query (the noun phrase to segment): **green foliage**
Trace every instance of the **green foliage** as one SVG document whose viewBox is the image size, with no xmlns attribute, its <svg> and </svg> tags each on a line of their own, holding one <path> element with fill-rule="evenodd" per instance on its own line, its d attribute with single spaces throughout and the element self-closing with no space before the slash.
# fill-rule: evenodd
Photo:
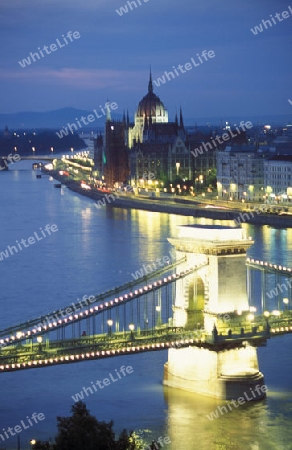
<svg viewBox="0 0 292 450">
<path fill-rule="evenodd" d="M 173 184 L 180 184 L 180 185 L 184 183 L 183 179 L 178 175 L 175 175 L 174 179 L 172 181 Z"/>
<path fill-rule="evenodd" d="M 123 430 L 119 437 L 118 442 L 117 440 L 115 449 L 118 450 L 138 450 L 138 448 L 136 445 L 135 438 L 134 440 L 133 434 L 128 435 L 127 431 L 125 430 Z"/>
<path fill-rule="evenodd" d="M 166 186 L 169 184 L 169 180 L 167 175 L 168 174 L 164 172 L 159 170 L 157 173 L 157 180 L 159 180 L 159 181 L 164 183 L 165 187 Z"/>
<path fill-rule="evenodd" d="M 55 450 L 136 450 L 135 440 L 132 440 L 125 429 L 120 435 L 117 441 L 115 439 L 115 435 L 112 428 L 114 426 L 112 421 L 108 423 L 98 421 L 94 416 L 90 415 L 89 411 L 84 403 L 80 401 L 71 407 L 72 417 L 57 417 L 58 434 L 56 438 Z"/>
<path fill-rule="evenodd" d="M 206 186 L 208 186 L 209 188 L 210 185 L 215 188 L 217 187 L 217 180 L 216 175 L 217 173 L 215 168 L 214 168 L 210 170 L 206 179 Z"/>
</svg>

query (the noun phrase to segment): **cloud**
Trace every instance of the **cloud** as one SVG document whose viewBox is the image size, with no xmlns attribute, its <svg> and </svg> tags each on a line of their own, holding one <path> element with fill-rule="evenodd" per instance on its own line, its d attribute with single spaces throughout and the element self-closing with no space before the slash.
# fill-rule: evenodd
<svg viewBox="0 0 292 450">
<path fill-rule="evenodd" d="M 225 104 L 238 113 L 242 110 L 242 102 L 249 100 L 251 109 L 262 107 L 263 103 L 269 101 L 272 112 L 276 98 L 280 98 L 284 108 L 291 108 L 287 100 L 291 96 L 289 76 L 290 70 L 289 50 L 292 40 L 288 30 L 292 19 L 277 25 L 256 37 L 250 32 L 250 28 L 277 11 L 287 10 L 287 0 L 278 0 L 276 9 L 274 0 L 259 2 L 247 0 L 239 6 L 232 0 L 182 0 L 148 0 L 122 17 L 114 11 L 126 4 L 128 0 L 87 0 L 83 2 L 76 0 L 0 0 L 0 24 L 3 44 L 0 50 L 0 80 L 1 106 L 6 110 L 34 108 L 40 109 L 70 104 L 89 109 L 96 99 L 113 95 L 118 104 L 128 104 L 132 109 L 147 91 L 149 64 L 152 68 L 153 78 L 160 77 L 164 72 L 187 62 L 205 49 L 215 51 L 216 58 L 155 90 L 170 110 L 173 105 L 182 103 L 187 99 L 190 113 L 195 114 L 203 106 L 212 110 L 217 105 L 218 111 Z M 18 62 L 40 47 L 54 43 L 70 30 L 80 32 L 81 39 L 25 68 L 21 68 Z"/>
<path fill-rule="evenodd" d="M 24 82 L 53 85 L 57 86 L 64 85 L 68 87 L 84 89 L 100 89 L 109 88 L 115 90 L 124 90 L 141 91 L 145 78 L 145 73 L 134 71 L 128 71 L 105 69 L 90 69 L 64 68 L 59 70 L 42 68 L 34 68 L 31 70 L 33 66 L 17 70 L 0 69 L 0 80 L 14 80 L 19 83 Z M 141 78 L 141 85 L 136 82 Z"/>
</svg>

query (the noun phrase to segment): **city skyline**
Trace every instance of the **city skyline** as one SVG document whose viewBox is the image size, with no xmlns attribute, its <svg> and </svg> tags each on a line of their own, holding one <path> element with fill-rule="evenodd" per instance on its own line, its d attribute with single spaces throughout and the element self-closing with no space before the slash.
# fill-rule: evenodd
<svg viewBox="0 0 292 450">
<path fill-rule="evenodd" d="M 125 107 L 133 117 L 142 95 L 146 94 L 149 71 L 151 65 L 155 93 L 162 99 L 171 117 L 175 115 L 175 109 L 181 106 L 185 117 L 241 116 L 245 117 L 263 114 L 292 114 L 292 89 L 290 77 L 291 63 L 288 58 L 291 41 L 290 26 L 292 16 L 290 3 L 282 1 L 276 4 L 269 0 L 255 6 L 250 0 L 239 7 L 229 0 L 220 3 L 216 0 L 200 1 L 195 4 L 188 0 L 179 5 L 173 0 L 159 2 L 136 0 L 137 7 L 131 2 L 117 0 L 97 2 L 90 0 L 84 4 L 74 1 L 70 5 L 62 0 L 56 5 L 46 0 L 40 4 L 30 0 L 25 5 L 19 0 L 10 3 L 5 0 L 2 4 L 0 21 L 4 45 L 0 51 L 1 113 L 13 113 L 23 111 L 49 111 L 66 107 L 93 110 L 108 100 L 121 106 L 116 112 L 122 114 Z"/>
</svg>

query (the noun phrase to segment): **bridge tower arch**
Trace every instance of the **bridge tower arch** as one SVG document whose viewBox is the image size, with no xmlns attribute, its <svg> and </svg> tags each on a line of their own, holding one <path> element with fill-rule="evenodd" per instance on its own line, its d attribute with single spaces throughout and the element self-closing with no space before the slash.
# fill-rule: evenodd
<svg viewBox="0 0 292 450">
<path fill-rule="evenodd" d="M 186 318 L 185 329 L 189 331 L 193 330 L 197 328 L 201 327 L 204 321 L 203 312 L 205 305 L 205 284 L 203 278 L 200 276 L 194 276 L 190 279 L 186 280 L 185 285 L 185 296 Z"/>
<path fill-rule="evenodd" d="M 212 336 L 217 333 L 218 315 L 239 314 L 249 309 L 247 290 L 246 252 L 253 243 L 252 239 L 247 239 L 243 228 L 212 225 L 206 226 L 200 225 L 180 226 L 178 238 L 169 238 L 169 242 L 174 246 L 177 259 L 186 256 L 185 267 L 198 266 L 197 270 L 188 276 L 178 281 L 175 300 L 173 321 L 174 325 L 183 327 L 187 330 L 203 329 L 206 334 Z M 263 386 L 264 380 L 263 374 L 259 371 L 256 347 L 251 346 L 243 348 L 239 345 L 219 346 L 215 343 L 207 348 L 193 347 L 178 349 L 171 348 L 168 352 L 168 361 L 165 365 L 164 384 L 170 386 L 180 388 L 209 396 L 225 399 L 235 399 L 249 392 L 257 385 Z M 260 390 L 253 399 L 263 398 L 265 394 Z"/>
</svg>

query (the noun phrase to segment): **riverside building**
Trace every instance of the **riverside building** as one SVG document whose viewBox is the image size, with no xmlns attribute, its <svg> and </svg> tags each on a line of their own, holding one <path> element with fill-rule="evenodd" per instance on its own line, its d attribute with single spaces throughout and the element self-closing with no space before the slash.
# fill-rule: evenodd
<svg viewBox="0 0 292 450">
<path fill-rule="evenodd" d="M 245 145 L 238 147 L 232 147 L 228 146 L 222 151 L 217 151 L 217 179 L 218 197 L 227 200 L 231 200 L 262 201 L 265 193 L 264 186 L 264 161 L 266 154 L 257 150 L 257 148 Z"/>
</svg>

